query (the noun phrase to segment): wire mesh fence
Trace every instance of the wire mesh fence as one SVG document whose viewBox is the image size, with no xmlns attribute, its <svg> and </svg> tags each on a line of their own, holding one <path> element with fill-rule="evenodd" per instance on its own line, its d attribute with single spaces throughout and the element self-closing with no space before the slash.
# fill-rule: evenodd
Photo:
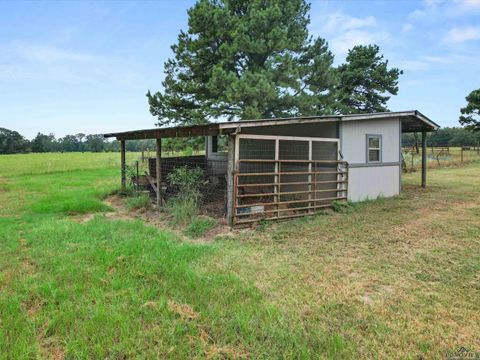
<svg viewBox="0 0 480 360">
<path fill-rule="evenodd" d="M 338 139 L 320 140 L 270 136 L 249 138 L 253 135 L 239 135 L 235 156 L 237 160 L 234 164 L 233 187 L 229 189 L 233 207 L 233 217 L 237 224 L 256 221 L 260 219 L 278 219 L 313 214 L 316 210 L 330 206 L 334 200 L 343 200 L 347 198 L 348 173 L 348 164 L 338 159 Z M 195 155 L 162 157 L 160 161 L 161 183 L 161 196 L 165 204 L 181 195 L 180 190 L 171 180 L 170 176 L 178 168 L 201 170 L 202 174 L 198 181 L 200 197 L 198 203 L 201 213 L 218 218 L 226 215 L 228 199 L 227 153 L 218 152 L 212 155 L 203 153 Z M 140 189 L 150 192 L 152 199 L 156 199 L 156 190 L 157 158 L 146 156 L 144 164 L 136 167 L 135 183 Z"/>
<path fill-rule="evenodd" d="M 454 166 L 459 166 L 473 162 L 480 161 L 480 148 L 471 146 L 454 147 L 448 146 L 429 146 L 426 151 L 427 163 L 427 168 L 440 168 Z M 422 148 L 415 146 L 402 146 L 402 167 L 405 172 L 417 171 L 421 168 Z"/>
</svg>

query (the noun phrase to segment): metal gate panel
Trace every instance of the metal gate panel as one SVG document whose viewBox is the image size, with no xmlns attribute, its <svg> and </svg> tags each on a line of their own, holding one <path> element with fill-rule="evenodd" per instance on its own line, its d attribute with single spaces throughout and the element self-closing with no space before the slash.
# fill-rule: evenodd
<svg viewBox="0 0 480 360">
<path fill-rule="evenodd" d="M 314 214 L 317 210 L 331 206 L 333 200 L 347 200 L 348 178 L 348 163 L 338 159 L 338 139 L 328 139 L 249 135 L 237 135 L 234 181 L 234 204 L 233 221 L 235 225 L 256 222 L 262 220 L 270 220 L 291 218 Z"/>
</svg>

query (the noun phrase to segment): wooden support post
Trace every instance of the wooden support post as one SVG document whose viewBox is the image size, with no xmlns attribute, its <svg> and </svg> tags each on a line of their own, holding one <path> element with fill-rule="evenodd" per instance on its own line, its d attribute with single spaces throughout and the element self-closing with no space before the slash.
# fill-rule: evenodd
<svg viewBox="0 0 480 360">
<path fill-rule="evenodd" d="M 463 165 L 464 157 L 464 147 L 462 144 L 461 149 L 461 162 Z"/>
<path fill-rule="evenodd" d="M 156 141 L 156 187 L 157 185 L 156 202 L 157 210 L 160 210 L 163 206 L 162 192 L 161 177 L 162 174 L 161 169 L 161 138 L 157 138 Z"/>
<path fill-rule="evenodd" d="M 126 153 L 125 155 L 126 149 L 125 144 L 125 140 L 120 140 L 121 160 L 121 189 L 122 193 L 126 193 Z"/>
<path fill-rule="evenodd" d="M 281 168 L 280 162 L 278 162 L 279 158 L 279 141 L 277 138 L 275 141 L 275 152 L 274 156 L 275 158 L 274 171 L 276 174 L 274 177 L 274 183 L 276 184 L 274 187 L 274 191 L 277 195 L 274 196 L 274 200 L 275 204 L 279 202 L 281 197 L 278 195 L 280 192 L 280 175 L 279 175 Z M 276 216 L 278 217 L 281 215 L 278 211 L 279 207 L 278 204 L 276 206 L 277 211 Z"/>
<path fill-rule="evenodd" d="M 135 190 L 138 191 L 139 189 L 139 163 L 140 162 L 136 161 L 136 173 L 135 186 Z"/>
<path fill-rule="evenodd" d="M 309 159 L 308 168 L 308 173 L 309 171 L 308 180 L 309 184 L 307 188 L 308 188 L 309 193 L 308 195 L 308 199 L 311 200 L 312 198 L 312 192 L 311 194 L 312 188 L 312 174 L 311 176 L 312 170 L 312 162 L 311 164 L 312 156 L 312 147 L 313 145 L 311 139 L 309 142 L 309 150 L 308 161 Z M 312 207 L 316 205 L 316 203 L 314 202 L 309 202 L 309 207 Z M 313 213 L 316 211 L 312 208 L 312 211 L 309 211 L 309 213 Z M 314 193 L 315 198 L 316 197 L 316 193 Z M 338 180 L 338 176 L 337 174 L 337 178 Z"/>
<path fill-rule="evenodd" d="M 234 226 L 235 204 L 235 197 L 234 192 L 236 191 L 235 187 L 236 185 L 234 182 L 234 173 L 236 169 L 236 165 L 235 162 L 239 159 L 236 159 L 237 150 L 235 145 L 236 141 L 235 136 L 228 136 L 228 151 L 227 174 L 227 186 L 226 213 L 227 221 L 229 226 Z"/>
<path fill-rule="evenodd" d="M 422 166 L 421 185 L 424 189 L 426 186 L 427 164 L 427 155 L 426 136 L 427 134 L 424 130 L 422 133 Z"/>
</svg>

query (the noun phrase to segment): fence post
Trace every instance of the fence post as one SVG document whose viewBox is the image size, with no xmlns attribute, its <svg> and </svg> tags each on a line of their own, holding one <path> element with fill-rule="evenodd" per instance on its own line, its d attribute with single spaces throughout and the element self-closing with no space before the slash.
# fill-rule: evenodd
<svg viewBox="0 0 480 360">
<path fill-rule="evenodd" d="M 136 182 L 135 187 L 138 192 L 139 189 L 139 163 L 137 159 L 136 164 Z"/>
<path fill-rule="evenodd" d="M 227 171 L 227 206 L 226 213 L 227 221 L 229 226 L 234 226 L 234 219 L 237 211 L 235 202 L 236 200 L 235 192 L 237 191 L 237 185 L 235 182 L 236 176 L 234 173 L 236 169 L 236 161 L 239 161 L 236 158 L 236 143 L 236 139 L 235 135 L 230 135 L 228 138 L 228 148 Z"/>
<path fill-rule="evenodd" d="M 463 156 L 464 148 L 462 144 L 461 149 L 461 162 L 463 165 L 464 158 L 464 154 Z"/>
<path fill-rule="evenodd" d="M 427 166 L 427 155 L 426 153 L 427 149 L 426 144 L 426 132 L 424 131 L 423 130 L 421 139 L 422 141 L 422 168 L 421 181 L 421 185 L 424 189 L 426 186 Z"/>
<path fill-rule="evenodd" d="M 163 207 L 162 190 L 162 184 L 161 157 L 161 138 L 157 138 L 156 141 L 156 188 L 157 186 L 156 202 L 157 210 L 161 210 L 162 205 Z"/>
<path fill-rule="evenodd" d="M 121 158 L 121 189 L 122 193 L 126 193 L 126 156 L 125 152 L 126 152 L 125 140 L 120 140 Z"/>
</svg>

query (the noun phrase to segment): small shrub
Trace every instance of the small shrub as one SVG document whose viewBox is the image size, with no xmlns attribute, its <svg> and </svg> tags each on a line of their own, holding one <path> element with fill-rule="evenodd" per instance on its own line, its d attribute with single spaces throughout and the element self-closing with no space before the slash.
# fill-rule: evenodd
<svg viewBox="0 0 480 360">
<path fill-rule="evenodd" d="M 185 198 L 181 197 L 176 197 L 178 198 L 171 199 L 166 205 L 168 212 L 173 216 L 175 224 L 186 224 L 196 217 L 198 210 L 197 203 L 192 199 Z"/>
<path fill-rule="evenodd" d="M 210 230 L 216 226 L 216 222 L 214 219 L 205 217 L 195 217 L 188 226 L 185 230 L 184 233 L 189 236 L 195 238 L 197 238 L 205 235 L 206 232 Z"/>
<path fill-rule="evenodd" d="M 124 201 L 124 203 L 129 210 L 133 210 L 143 208 L 149 208 L 151 205 L 151 200 L 148 194 L 141 193 L 137 193 L 130 197 L 127 197 Z"/>
<path fill-rule="evenodd" d="M 178 191 L 177 196 L 168 202 L 167 207 L 174 218 L 174 222 L 177 223 L 185 224 L 192 220 L 198 213 L 198 204 L 201 196 L 200 189 L 200 185 L 205 172 L 199 168 L 190 168 L 186 167 L 177 167 L 167 176 L 168 180 Z"/>
<path fill-rule="evenodd" d="M 199 168 L 189 168 L 186 166 L 182 167 L 176 167 L 167 177 L 169 182 L 178 189 L 178 193 L 177 198 L 182 198 L 193 199 L 197 203 L 199 199 L 200 195 L 200 187 L 201 181 L 204 175 L 205 175 L 203 170 Z"/>
</svg>

